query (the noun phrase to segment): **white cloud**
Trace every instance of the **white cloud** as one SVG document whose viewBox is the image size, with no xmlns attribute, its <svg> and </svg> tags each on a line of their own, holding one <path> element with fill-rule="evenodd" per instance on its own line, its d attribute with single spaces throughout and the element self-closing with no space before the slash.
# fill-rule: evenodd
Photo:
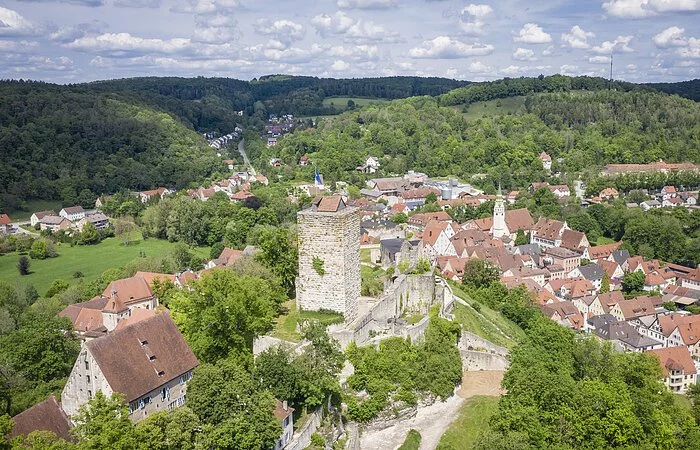
<svg viewBox="0 0 700 450">
<path fill-rule="evenodd" d="M 162 0 L 115 0 L 114 5 L 118 7 L 137 8 L 158 8 L 162 5 Z"/>
<path fill-rule="evenodd" d="M 464 33 L 472 35 L 481 35 L 485 34 L 484 28 L 486 24 L 484 19 L 493 13 L 493 9 L 490 5 L 482 4 L 470 4 L 463 8 L 460 14 L 460 25 Z"/>
<path fill-rule="evenodd" d="M 94 35 L 101 34 L 108 26 L 105 22 L 94 20 L 92 22 L 86 23 L 82 23 L 72 26 L 67 26 L 61 27 L 49 34 L 48 37 L 51 41 L 67 43 L 88 35 Z"/>
<path fill-rule="evenodd" d="M 115 54 L 121 56 L 125 56 L 129 53 L 138 52 L 175 53 L 186 51 L 191 47 L 191 43 L 189 39 L 178 38 L 165 40 L 161 39 L 149 39 L 137 37 L 127 33 L 106 33 L 98 36 L 90 37 L 83 37 L 65 45 L 66 47 L 75 50 L 91 52 L 102 52 Z"/>
<path fill-rule="evenodd" d="M 259 19 L 254 26 L 254 30 L 259 34 L 272 37 L 278 41 L 288 45 L 295 41 L 303 39 L 304 35 L 304 28 L 301 24 L 288 20 L 279 20 L 271 21 L 267 19 Z"/>
<path fill-rule="evenodd" d="M 337 7 L 344 9 L 386 9 L 391 8 L 396 6 L 396 0 L 337 0 Z"/>
<path fill-rule="evenodd" d="M 588 58 L 589 63 L 598 64 L 609 64 L 610 62 L 610 57 L 608 56 L 593 56 Z"/>
<path fill-rule="evenodd" d="M 692 59 L 700 59 L 700 39 L 690 37 L 687 41 L 687 46 L 676 50 L 676 54 L 683 58 Z"/>
<path fill-rule="evenodd" d="M 467 69 L 468 73 L 479 74 L 485 74 L 493 72 L 493 68 L 479 61 L 475 61 L 470 63 Z"/>
<path fill-rule="evenodd" d="M 534 51 L 530 49 L 521 48 L 517 48 L 512 55 L 513 59 L 521 61 L 533 61 L 537 59 L 535 56 Z"/>
<path fill-rule="evenodd" d="M 26 36 L 36 34 L 36 30 L 33 24 L 16 11 L 2 7 L 0 7 L 0 36 L 14 37 L 21 36 Z"/>
<path fill-rule="evenodd" d="M 192 41 L 197 42 L 219 44 L 234 41 L 238 35 L 238 24 L 231 14 L 217 14 L 215 15 L 195 15 L 195 29 L 193 34 Z"/>
<path fill-rule="evenodd" d="M 238 0 L 189 0 L 185 3 L 177 4 L 170 8 L 171 12 L 181 13 L 214 14 L 220 12 L 231 11 L 235 9 L 239 6 Z"/>
<path fill-rule="evenodd" d="M 371 60 L 379 58 L 379 51 L 377 45 L 358 45 L 349 47 L 341 46 L 324 47 L 318 46 L 318 52 L 323 53 L 329 56 L 334 57 L 358 60 Z M 314 49 L 313 45 L 311 49 Z"/>
<path fill-rule="evenodd" d="M 571 65 L 566 64 L 562 65 L 561 65 L 559 69 L 559 73 L 563 75 L 574 75 L 578 73 L 579 73 L 579 67 L 575 65 Z"/>
<path fill-rule="evenodd" d="M 342 60 L 336 60 L 332 63 L 331 68 L 331 70 L 337 72 L 345 71 L 349 69 L 350 68 L 350 64 Z"/>
<path fill-rule="evenodd" d="M 523 27 L 519 32 L 517 36 L 514 36 L 513 41 L 530 44 L 541 44 L 548 43 L 552 41 L 551 35 L 547 33 L 538 25 L 534 23 L 526 23 Z"/>
<path fill-rule="evenodd" d="M 550 45 L 550 46 L 543 50 L 542 52 L 542 56 L 550 56 L 554 54 L 555 47 L 552 45 Z"/>
<path fill-rule="evenodd" d="M 700 0 L 610 0 L 602 4 L 603 8 L 609 15 L 622 18 L 631 18 L 635 19 L 649 17 L 659 14 L 685 12 L 695 12 L 700 11 Z"/>
<path fill-rule="evenodd" d="M 595 53 L 603 54 L 618 53 L 626 53 L 635 51 L 629 46 L 629 44 L 633 38 L 633 36 L 619 36 L 613 41 L 605 41 L 599 45 L 592 48 L 591 51 Z"/>
<path fill-rule="evenodd" d="M 23 52 L 36 51 L 39 47 L 39 42 L 21 40 L 23 41 L 5 40 L 0 40 L 0 51 L 5 52 Z"/>
<path fill-rule="evenodd" d="M 687 45 L 687 39 L 683 36 L 685 29 L 673 26 L 664 30 L 658 34 L 654 36 L 652 40 L 658 48 L 683 47 Z"/>
<path fill-rule="evenodd" d="M 313 17 L 311 22 L 319 34 L 324 37 L 335 35 L 342 36 L 346 42 L 362 43 L 375 42 L 391 43 L 399 41 L 399 34 L 371 21 L 356 20 L 350 17 L 340 10 L 333 15 L 321 14 Z"/>
<path fill-rule="evenodd" d="M 596 37 L 593 32 L 587 32 L 577 25 L 576 25 L 571 28 L 570 32 L 561 34 L 561 38 L 562 46 L 577 49 L 585 49 L 589 48 L 589 43 L 588 45 L 587 39 Z"/>
<path fill-rule="evenodd" d="M 476 43 L 472 44 L 467 43 L 445 36 L 439 36 L 431 40 L 424 41 L 421 47 L 415 47 L 409 50 L 408 55 L 413 58 L 437 58 L 441 59 L 462 58 L 472 56 L 478 56 L 491 54 L 494 49 L 493 45 Z"/>
</svg>

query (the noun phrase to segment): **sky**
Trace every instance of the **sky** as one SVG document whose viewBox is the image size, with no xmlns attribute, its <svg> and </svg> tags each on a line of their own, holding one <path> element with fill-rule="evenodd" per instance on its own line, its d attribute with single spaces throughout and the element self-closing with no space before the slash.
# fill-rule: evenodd
<svg viewBox="0 0 700 450">
<path fill-rule="evenodd" d="M 0 0 L 0 77 L 66 83 L 139 76 L 219 76 L 248 80 L 268 73 L 342 78 L 403 75 L 434 76 L 476 81 L 545 74 L 609 76 L 611 53 L 614 60 L 614 78 L 637 82 L 679 81 L 700 77 L 700 0 L 550 0 L 530 1 L 508 0 L 476 2 L 453 0 L 291 0 L 283 1 L 253 0 Z"/>
</svg>

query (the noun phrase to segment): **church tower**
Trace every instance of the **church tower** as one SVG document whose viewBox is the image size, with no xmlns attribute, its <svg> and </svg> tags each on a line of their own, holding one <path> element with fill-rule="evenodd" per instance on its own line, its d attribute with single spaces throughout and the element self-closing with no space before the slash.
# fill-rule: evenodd
<svg viewBox="0 0 700 450">
<path fill-rule="evenodd" d="M 491 234 L 493 238 L 501 238 L 504 236 L 509 234 L 506 224 L 505 219 L 505 202 L 501 190 L 500 182 L 495 202 L 493 213 L 493 219 L 492 223 Z"/>
</svg>

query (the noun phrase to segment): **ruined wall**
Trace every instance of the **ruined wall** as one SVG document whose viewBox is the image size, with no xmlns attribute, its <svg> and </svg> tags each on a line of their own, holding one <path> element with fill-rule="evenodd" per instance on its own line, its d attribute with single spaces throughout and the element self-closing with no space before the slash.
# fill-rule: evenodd
<svg viewBox="0 0 700 450">
<path fill-rule="evenodd" d="M 360 273 L 360 210 L 353 207 L 347 207 L 337 212 L 320 212 L 305 210 L 297 213 L 299 260 L 299 274 L 296 281 L 297 291 L 297 303 L 302 310 L 314 310 L 327 309 L 342 313 L 349 324 L 357 315 L 357 300 L 360 295 L 361 286 Z M 323 262 L 323 275 L 319 274 L 313 267 L 314 256 Z"/>
<path fill-rule="evenodd" d="M 477 351 L 464 350 L 460 350 L 464 371 L 477 371 L 484 370 L 505 371 L 508 367 L 508 360 L 503 356 L 496 354 Z"/>
</svg>

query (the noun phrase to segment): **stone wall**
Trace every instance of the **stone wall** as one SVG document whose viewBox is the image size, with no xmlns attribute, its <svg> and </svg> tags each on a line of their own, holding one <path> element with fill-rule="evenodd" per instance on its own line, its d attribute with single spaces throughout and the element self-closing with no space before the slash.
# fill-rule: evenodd
<svg viewBox="0 0 700 450">
<path fill-rule="evenodd" d="M 320 212 L 309 210 L 300 211 L 297 215 L 299 259 L 299 274 L 296 281 L 297 290 L 296 295 L 298 306 L 304 310 L 314 310 L 327 309 L 342 313 L 348 323 L 357 317 L 357 303 L 361 290 L 360 267 L 360 210 L 354 207 L 347 207 L 336 212 Z M 320 259 L 323 263 L 324 275 L 319 274 L 313 267 L 314 258 Z"/>
<path fill-rule="evenodd" d="M 509 365 L 508 361 L 504 356 L 496 354 L 484 352 L 467 350 L 460 350 L 464 371 L 478 371 L 482 370 L 497 371 L 505 371 Z"/>
<path fill-rule="evenodd" d="M 468 331 L 462 331 L 459 343 L 460 350 L 474 350 L 497 354 L 505 357 L 509 354 L 509 350 L 507 348 L 496 345 L 489 341 L 475 334 Z"/>
<path fill-rule="evenodd" d="M 323 416 L 321 407 L 313 412 L 308 422 L 294 433 L 292 440 L 283 448 L 286 450 L 302 450 L 310 446 L 312 434 L 316 432 L 322 421 Z"/>
</svg>

